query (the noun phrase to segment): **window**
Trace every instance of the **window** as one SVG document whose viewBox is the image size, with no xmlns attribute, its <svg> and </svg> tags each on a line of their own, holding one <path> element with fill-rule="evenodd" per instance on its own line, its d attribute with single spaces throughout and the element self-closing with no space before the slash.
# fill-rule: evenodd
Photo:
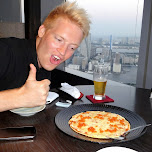
<svg viewBox="0 0 152 152">
<path fill-rule="evenodd" d="M 92 79 L 92 75 L 94 67 L 94 65 L 99 64 L 106 64 L 109 66 L 109 70 L 108 79 L 126 84 L 132 85 L 136 85 L 136 79 L 137 75 L 139 54 L 140 44 L 140 40 L 142 20 L 144 0 L 100 0 L 95 0 L 91 1 L 85 0 L 77 0 L 78 5 L 86 9 L 92 21 L 90 33 L 88 37 L 84 39 L 81 45 L 70 59 L 65 62 L 65 71 L 72 73 L 76 75 L 90 79 Z M 70 0 L 68 1 L 74 1 Z"/>
</svg>

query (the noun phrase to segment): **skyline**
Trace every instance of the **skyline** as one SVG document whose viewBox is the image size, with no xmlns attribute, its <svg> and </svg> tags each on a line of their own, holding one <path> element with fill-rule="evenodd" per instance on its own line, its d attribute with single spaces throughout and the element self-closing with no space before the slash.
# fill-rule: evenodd
<svg viewBox="0 0 152 152">
<path fill-rule="evenodd" d="M 92 23 L 90 32 L 93 37 L 97 37 L 98 38 L 102 36 L 106 36 L 110 35 L 117 36 L 139 37 L 140 37 L 142 20 L 143 6 L 143 4 L 144 0 L 114 0 L 116 1 L 108 0 L 95 0 L 91 1 L 85 0 L 77 0 L 77 4 L 81 7 L 85 8 L 90 17 Z M 71 1 L 75 1 L 73 0 L 68 0 Z"/>
</svg>

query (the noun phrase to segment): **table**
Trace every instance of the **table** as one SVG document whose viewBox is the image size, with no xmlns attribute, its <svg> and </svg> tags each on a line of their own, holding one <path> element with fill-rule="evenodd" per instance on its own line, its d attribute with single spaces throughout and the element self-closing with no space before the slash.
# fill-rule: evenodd
<svg viewBox="0 0 152 152">
<path fill-rule="evenodd" d="M 13 113 L 9 111 L 1 112 L 0 115 L 0 127 L 15 127 L 32 125 L 36 127 L 37 132 L 36 137 L 32 140 L 8 141 L 0 141 L 0 151 L 3 152 L 95 152 L 100 149 L 105 147 L 114 146 L 119 146 L 131 148 L 137 151 L 142 152 L 152 152 L 152 126 L 149 127 L 144 135 L 134 140 L 126 142 L 121 143 L 109 144 L 111 143 L 103 144 L 94 143 L 87 141 L 79 140 L 64 133 L 58 129 L 54 122 L 56 114 L 65 108 L 58 107 L 54 104 L 58 101 L 62 101 L 68 99 L 72 100 L 74 105 L 85 104 L 87 103 L 92 104 L 85 96 L 80 100 L 75 100 L 66 94 L 56 89 L 50 91 L 53 91 L 59 93 L 60 97 L 50 104 L 46 106 L 45 110 L 38 113 L 33 116 L 27 117 L 23 117 Z M 139 115 L 148 123 L 152 123 L 152 103 L 149 98 L 150 90 L 137 88 L 131 86 L 123 85 L 117 86 L 108 84 L 106 90 L 106 94 L 115 100 L 113 103 L 105 103 L 108 105 L 112 105 L 122 107 L 137 113 Z M 93 85 L 81 85 L 76 87 L 86 95 L 93 94 Z"/>
</svg>

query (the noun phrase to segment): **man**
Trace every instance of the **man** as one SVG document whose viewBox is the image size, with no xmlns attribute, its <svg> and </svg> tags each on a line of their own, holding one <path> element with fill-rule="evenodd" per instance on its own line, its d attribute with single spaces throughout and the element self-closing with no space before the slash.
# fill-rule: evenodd
<svg viewBox="0 0 152 152">
<path fill-rule="evenodd" d="M 43 24 L 39 28 L 38 35 L 35 41 L 14 38 L 0 39 L 0 111 L 10 110 L 11 109 L 23 107 L 31 107 L 44 105 L 46 103 L 46 99 L 48 95 L 50 82 L 49 78 L 50 72 L 54 69 L 60 64 L 72 56 L 74 52 L 79 46 L 81 42 L 88 34 L 90 26 L 89 27 L 90 22 L 85 11 L 77 7 L 75 3 L 66 2 L 54 9 L 48 16 L 45 20 Z"/>
</svg>

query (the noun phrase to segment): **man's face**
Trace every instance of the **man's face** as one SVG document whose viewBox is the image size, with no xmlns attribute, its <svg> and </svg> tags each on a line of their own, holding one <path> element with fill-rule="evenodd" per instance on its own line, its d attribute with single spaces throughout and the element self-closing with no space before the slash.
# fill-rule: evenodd
<svg viewBox="0 0 152 152">
<path fill-rule="evenodd" d="M 41 25 L 38 32 L 38 37 L 36 43 L 36 47 L 38 59 L 38 63 L 40 68 L 42 67 L 47 70 L 50 71 L 57 67 L 58 65 L 66 60 L 72 56 L 75 50 L 76 49 L 77 49 L 81 42 L 83 38 L 83 33 L 81 29 L 75 24 L 67 20 L 61 18 L 57 20 L 53 28 L 46 30 L 44 26 L 45 25 Z"/>
</svg>

